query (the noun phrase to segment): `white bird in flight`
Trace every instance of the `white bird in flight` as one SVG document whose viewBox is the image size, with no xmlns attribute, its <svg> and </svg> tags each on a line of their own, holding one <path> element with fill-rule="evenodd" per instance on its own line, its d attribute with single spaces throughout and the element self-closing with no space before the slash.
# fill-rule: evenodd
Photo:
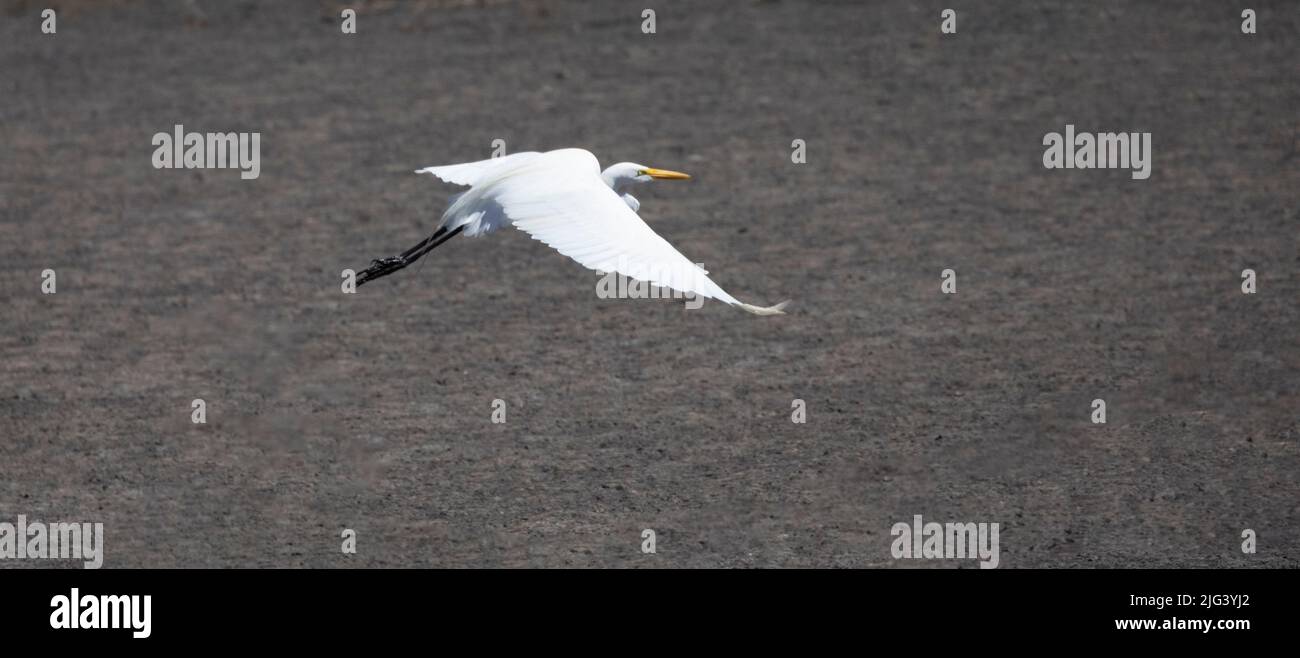
<svg viewBox="0 0 1300 658">
<path fill-rule="evenodd" d="M 358 286 L 406 267 L 455 235 L 480 236 L 511 224 L 589 269 L 614 273 L 688 294 L 715 299 L 757 315 L 780 315 L 789 301 L 765 308 L 740 302 L 712 281 L 705 270 L 694 264 L 650 228 L 637 214 L 640 204 L 626 189 L 656 179 L 671 180 L 690 179 L 687 174 L 625 162 L 610 166 L 602 172 L 595 156 L 584 149 L 563 149 L 546 152 L 523 152 L 476 162 L 423 168 L 417 171 L 469 189 L 453 196 L 435 233 L 398 256 L 375 260 L 355 278 Z"/>
</svg>

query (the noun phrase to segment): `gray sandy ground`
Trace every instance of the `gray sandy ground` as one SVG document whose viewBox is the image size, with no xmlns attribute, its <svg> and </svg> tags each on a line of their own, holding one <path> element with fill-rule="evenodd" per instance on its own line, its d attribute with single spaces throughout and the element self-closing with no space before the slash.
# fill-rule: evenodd
<svg viewBox="0 0 1300 658">
<path fill-rule="evenodd" d="M 974 566 L 968 561 L 893 561 L 889 527 L 911 519 L 1000 522 L 1003 567 L 1300 566 L 1300 312 L 1300 177 L 1297 154 L 1300 17 L 1289 2 L 1257 2 L 1259 34 L 1241 35 L 1239 9 L 1220 2 L 982 2 L 959 7 L 958 35 L 939 34 L 939 5 L 909 2 L 657 2 L 658 34 L 640 34 L 642 2 L 362 4 L 357 36 L 341 36 L 333 3 L 202 2 L 204 22 L 170 2 L 67 8 L 53 37 L 40 34 L 38 6 L 12 2 L 0 16 L 0 516 L 104 522 L 107 566 L 689 566 Z M 715 303 L 693 312 L 670 300 L 597 300 L 594 275 L 516 231 L 450 242 L 417 267 L 343 296 L 338 273 L 401 250 L 431 231 L 452 189 L 411 169 L 484 158 L 497 137 L 513 151 L 583 146 L 608 163 L 627 159 L 690 172 L 695 179 L 640 190 L 643 217 L 734 295 L 757 304 L 795 298 L 790 316 L 760 319 Z M 1041 138 L 1069 123 L 1091 131 L 1152 131 L 1152 178 L 1134 182 L 1126 171 L 1045 171 Z M 232 170 L 154 170 L 150 137 L 180 122 L 190 131 L 261 131 L 261 178 L 245 182 Z M 58 294 L 40 295 L 40 271 L 57 270 Z M 341 529 L 358 531 L 358 553 L 340 553 Z M 942 269 L 957 271 L 958 294 L 939 293 Z M 1240 293 L 1242 269 L 1258 271 L 1258 294 Z M 190 423 L 191 399 L 207 401 L 208 424 Z M 807 140 L 807 165 L 789 162 L 793 138 Z M 1095 397 L 1109 404 L 1105 426 L 1088 420 Z M 640 553 L 644 528 L 657 531 L 657 555 Z M 807 424 L 791 423 L 792 399 L 807 401 Z M 1257 532 L 1258 554 L 1242 554 L 1240 533 Z M 507 423 L 490 423 L 493 399 L 507 402 Z"/>
</svg>

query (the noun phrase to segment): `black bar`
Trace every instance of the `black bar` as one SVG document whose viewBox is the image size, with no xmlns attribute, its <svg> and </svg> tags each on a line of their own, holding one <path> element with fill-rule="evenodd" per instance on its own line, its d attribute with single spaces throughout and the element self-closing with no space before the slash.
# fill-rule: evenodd
<svg viewBox="0 0 1300 658">
<path fill-rule="evenodd" d="M 630 571 L 608 572 L 543 571 L 321 570 L 6 570 L 1 577 L 0 618 L 8 632 L 53 648 L 70 645 L 145 647 L 242 646 L 258 638 L 293 642 L 298 647 L 336 647 L 380 636 L 387 641 L 428 642 L 435 628 L 441 647 L 483 625 L 565 634 L 594 625 L 606 628 L 658 627 L 657 634 L 710 626 L 757 642 L 773 631 L 790 638 L 816 630 L 821 641 L 834 634 L 861 635 L 860 641 L 914 638 L 953 650 L 956 637 L 997 638 L 991 646 L 1045 636 L 1067 644 L 1177 645 L 1225 642 L 1244 647 L 1294 634 L 1296 570 L 999 570 L 899 569 L 872 571 Z M 70 595 L 75 587 L 84 606 L 88 595 L 150 595 L 150 634 L 136 639 L 131 629 L 52 629 L 52 598 Z M 1249 628 L 1117 630 L 1116 620 L 1154 620 L 1158 624 L 1179 620 L 1249 623 Z M 1149 603 L 1169 596 L 1162 608 Z"/>
</svg>

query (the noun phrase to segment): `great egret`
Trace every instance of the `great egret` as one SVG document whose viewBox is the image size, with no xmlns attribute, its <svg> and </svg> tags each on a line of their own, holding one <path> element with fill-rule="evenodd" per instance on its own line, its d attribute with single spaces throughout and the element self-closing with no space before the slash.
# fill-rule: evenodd
<svg viewBox="0 0 1300 658">
<path fill-rule="evenodd" d="M 625 190 L 635 184 L 691 178 L 686 174 L 626 162 L 613 165 L 602 172 L 595 156 L 584 149 L 561 149 L 543 153 L 525 152 L 474 162 L 416 170 L 469 189 L 453 196 L 436 232 L 398 256 L 375 260 L 355 278 L 358 286 L 406 267 L 457 234 L 480 236 L 511 224 L 590 269 L 618 274 L 679 292 L 715 299 L 758 315 L 781 315 L 788 301 L 766 308 L 740 302 L 714 283 L 703 269 L 694 264 L 650 228 L 636 213 L 641 204 Z"/>
</svg>

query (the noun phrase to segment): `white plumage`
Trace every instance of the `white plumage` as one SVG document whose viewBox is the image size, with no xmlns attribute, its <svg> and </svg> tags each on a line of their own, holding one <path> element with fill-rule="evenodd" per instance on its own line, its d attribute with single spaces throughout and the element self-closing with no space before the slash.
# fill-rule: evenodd
<svg viewBox="0 0 1300 658">
<path fill-rule="evenodd" d="M 717 300 L 759 315 L 781 314 L 788 301 L 771 307 L 759 307 L 739 302 L 710 279 L 707 272 L 690 261 L 654 231 L 635 213 L 640 204 L 622 189 L 657 178 L 688 178 L 683 174 L 650 168 L 632 163 L 619 163 L 602 172 L 595 156 L 583 149 L 562 149 L 543 153 L 525 152 L 482 161 L 420 169 L 417 173 L 429 173 L 449 183 L 470 187 L 453 198 L 441 221 L 440 229 L 452 230 L 463 227 L 464 235 L 479 236 L 511 224 L 586 267 L 603 272 L 615 272 L 640 281 Z"/>
</svg>

